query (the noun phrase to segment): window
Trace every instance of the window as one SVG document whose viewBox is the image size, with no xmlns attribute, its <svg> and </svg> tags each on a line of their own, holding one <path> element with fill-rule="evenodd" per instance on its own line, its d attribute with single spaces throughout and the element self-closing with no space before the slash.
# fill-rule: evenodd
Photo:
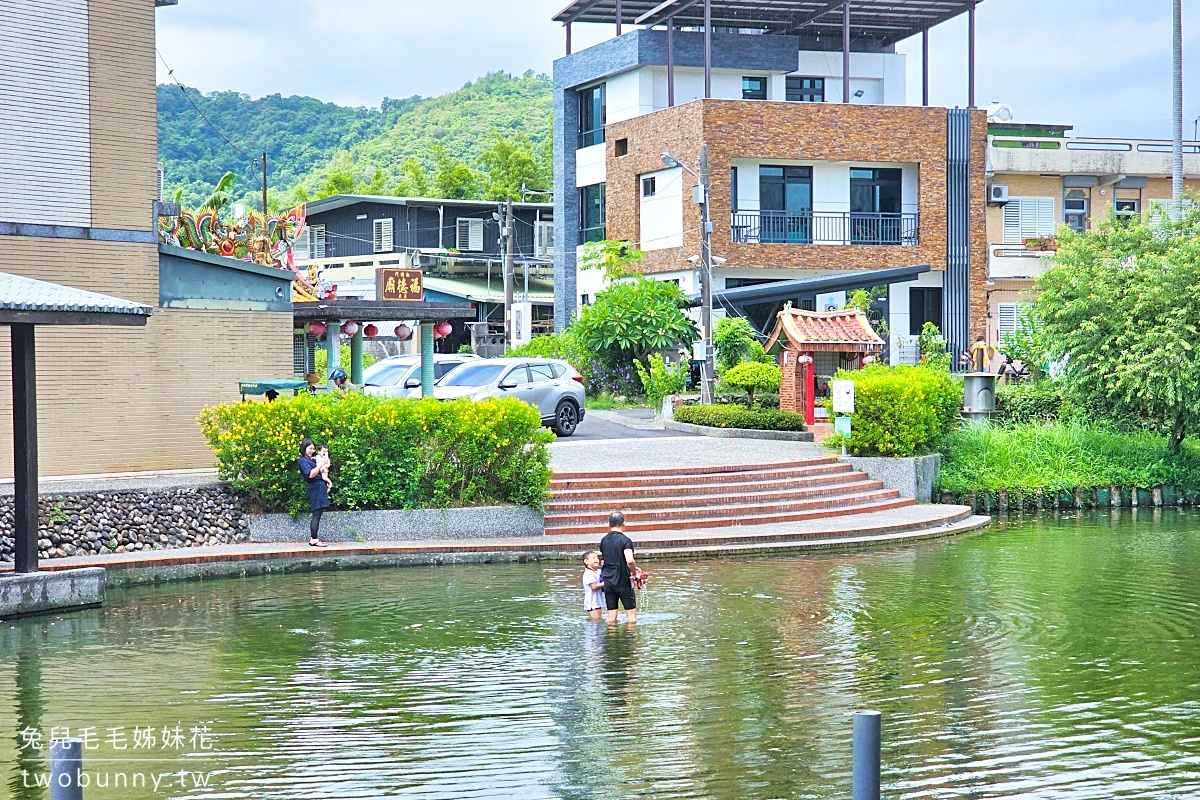
<svg viewBox="0 0 1200 800">
<path fill-rule="evenodd" d="M 1117 217 L 1133 217 L 1140 214 L 1140 201 L 1135 199 L 1116 199 L 1114 202 L 1114 209 Z"/>
<path fill-rule="evenodd" d="M 1005 339 L 1015 334 L 1021 324 L 1022 317 L 1028 307 L 1027 303 L 1003 302 L 997 304 L 997 340 L 1000 344 L 1004 343 Z"/>
<path fill-rule="evenodd" d="M 463 252 L 481 252 L 484 248 L 484 221 L 480 219 L 458 219 L 457 224 L 456 248 Z"/>
<path fill-rule="evenodd" d="M 941 287 L 918 287 L 909 289 L 910 313 L 910 336 L 919 336 L 925 324 L 931 322 L 942 329 L 942 313 L 943 291 Z"/>
<path fill-rule="evenodd" d="M 580 188 L 580 227 L 581 231 L 580 244 L 596 241 L 602 241 L 605 237 L 605 183 Z"/>
<path fill-rule="evenodd" d="M 1054 200 L 1050 197 L 1013 197 L 1003 208 L 1003 244 L 1022 244 L 1026 238 L 1053 236 L 1055 232 Z"/>
<path fill-rule="evenodd" d="M 385 219 L 377 219 L 373 221 L 373 252 L 378 253 L 385 253 L 394 251 L 393 220 L 389 218 Z"/>
<path fill-rule="evenodd" d="M 580 300 L 581 298 L 581 306 L 591 306 L 591 299 L 589 294 L 582 294 Z"/>
<path fill-rule="evenodd" d="M 738 168 L 735 166 L 731 168 L 731 210 L 734 214 L 738 212 L 738 196 L 739 192 L 738 177 Z"/>
<path fill-rule="evenodd" d="M 654 197 L 656 193 L 656 177 L 646 177 L 642 179 L 642 196 L 645 198 Z"/>
<path fill-rule="evenodd" d="M 527 385 L 532 383 L 527 364 L 522 364 L 511 370 L 504 378 L 501 383 L 514 383 L 518 385 Z"/>
<path fill-rule="evenodd" d="M 549 364 L 530 364 L 529 368 L 533 382 L 551 381 L 555 379 L 554 371 Z"/>
<path fill-rule="evenodd" d="M 742 99 L 747 100 L 767 100 L 767 77 L 742 77 Z"/>
<path fill-rule="evenodd" d="M 1084 189 L 1066 189 L 1063 202 L 1064 221 L 1068 226 L 1077 232 L 1085 232 L 1088 226 L 1089 206 L 1088 192 Z"/>
<path fill-rule="evenodd" d="M 850 173 L 850 242 L 857 244 L 900 244 L 902 236 L 902 226 L 900 218 L 902 170 L 895 168 L 851 168 Z"/>
<path fill-rule="evenodd" d="M 617 157 L 622 157 L 628 154 L 628 138 L 617 139 L 614 145 L 615 155 Z"/>
<path fill-rule="evenodd" d="M 578 92 L 579 104 L 579 149 L 599 144 L 604 142 L 604 129 L 606 122 L 606 84 L 600 84 Z"/>
<path fill-rule="evenodd" d="M 541 257 L 551 257 L 554 253 L 555 230 L 553 221 L 538 221 L 536 236 L 537 234 L 536 249 L 537 255 Z"/>
<path fill-rule="evenodd" d="M 786 78 L 786 100 L 790 102 L 825 102 L 825 78 L 790 76 Z"/>
<path fill-rule="evenodd" d="M 776 166 L 763 165 L 759 167 L 760 197 L 760 241 L 778 243 L 808 243 L 812 241 L 812 167 Z"/>
<path fill-rule="evenodd" d="M 322 259 L 326 257 L 326 242 L 325 225 L 309 225 L 305 227 L 302 235 L 294 241 L 294 257 L 298 259 Z"/>
</svg>

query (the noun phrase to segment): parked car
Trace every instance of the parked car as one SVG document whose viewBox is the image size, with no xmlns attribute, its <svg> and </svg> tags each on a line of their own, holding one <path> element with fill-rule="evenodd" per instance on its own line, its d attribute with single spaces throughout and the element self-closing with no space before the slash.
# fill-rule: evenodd
<svg viewBox="0 0 1200 800">
<path fill-rule="evenodd" d="M 444 400 L 466 398 L 478 400 L 494 397 L 515 397 L 538 409 L 543 425 L 551 428 L 561 437 L 571 437 L 585 414 L 585 394 L 582 377 L 567 361 L 538 359 L 501 358 L 475 361 L 464 364 L 450 372 L 435 386 L 434 396 Z"/>
<path fill-rule="evenodd" d="M 420 397 L 420 355 L 403 355 L 382 359 L 364 370 L 363 375 L 363 392 L 367 394 L 380 395 L 391 397 Z M 478 356 L 471 354 L 435 354 L 434 359 L 434 370 L 435 382 L 457 367 L 468 362 L 481 360 Z"/>
</svg>

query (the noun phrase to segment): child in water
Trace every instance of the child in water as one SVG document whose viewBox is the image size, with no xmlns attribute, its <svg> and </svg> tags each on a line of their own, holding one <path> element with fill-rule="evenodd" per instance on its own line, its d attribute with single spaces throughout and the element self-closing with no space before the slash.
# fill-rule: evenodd
<svg viewBox="0 0 1200 800">
<path fill-rule="evenodd" d="M 590 618 L 594 620 L 601 619 L 604 606 L 603 588 L 604 584 L 601 569 L 601 560 L 599 554 L 595 551 L 588 551 L 583 556 L 584 569 L 582 577 L 582 583 L 584 591 L 584 607 Z"/>
</svg>

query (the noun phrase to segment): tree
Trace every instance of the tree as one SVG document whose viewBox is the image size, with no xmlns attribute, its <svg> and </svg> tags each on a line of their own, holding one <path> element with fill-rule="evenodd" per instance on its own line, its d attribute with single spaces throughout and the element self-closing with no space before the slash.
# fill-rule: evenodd
<svg viewBox="0 0 1200 800">
<path fill-rule="evenodd" d="M 383 169 L 375 168 L 368 179 L 360 183 L 357 189 L 357 193 L 368 195 L 380 195 L 384 194 L 386 186 L 389 181 L 389 176 Z"/>
<path fill-rule="evenodd" d="M 578 268 L 583 269 L 601 269 L 609 281 L 615 281 L 637 274 L 636 264 L 644 257 L 644 252 L 636 248 L 629 242 L 613 240 L 601 240 L 584 244 L 578 259 Z"/>
<path fill-rule="evenodd" d="M 746 391 L 748 396 L 747 406 L 752 408 L 754 404 L 754 392 L 759 391 L 773 391 L 778 390 L 781 380 L 781 369 L 774 364 L 763 363 L 748 361 L 734 366 L 724 373 L 722 380 L 728 386 Z"/>
<path fill-rule="evenodd" d="M 219 217 L 221 212 L 231 204 L 233 187 L 236 182 L 236 175 L 232 172 L 226 172 L 218 182 L 207 198 L 202 202 L 199 208 L 200 211 L 210 211 Z"/>
<path fill-rule="evenodd" d="M 519 132 L 509 140 L 499 133 L 495 133 L 492 147 L 480 155 L 477 162 L 487 173 L 483 183 L 485 199 L 501 201 L 509 197 L 522 198 L 522 188 L 539 190 L 546 189 L 548 182 L 534 151 L 533 144 L 527 136 Z"/>
<path fill-rule="evenodd" d="M 638 275 L 630 279 L 616 283 L 598 294 L 593 305 L 585 309 L 577 324 L 581 342 L 592 351 L 626 359 L 626 364 L 636 360 L 648 366 L 647 357 L 650 353 L 679 345 L 690 345 L 698 336 L 697 326 L 682 310 L 689 302 L 676 283 L 656 280 Z"/>
<path fill-rule="evenodd" d="M 480 176 L 462 161 L 451 157 L 441 145 L 434 145 L 433 150 L 437 168 L 434 179 L 434 191 L 439 198 L 452 199 L 479 199 Z"/>
<path fill-rule="evenodd" d="M 758 343 L 758 338 L 754 330 L 746 319 L 741 317 L 723 317 L 717 321 L 714 327 L 713 342 L 716 351 L 717 367 L 718 373 L 722 373 L 745 361 L 751 360 L 754 353 L 753 345 Z"/>
<path fill-rule="evenodd" d="M 1168 451 L 1178 453 L 1185 438 L 1200 426 L 1200 244 L 1200 206 L 1192 202 L 1179 222 L 1160 221 L 1150 224 L 1139 219 L 1103 221 L 1095 231 L 1080 233 L 1062 229 L 1053 266 L 1037 281 L 1040 294 L 1034 308 L 1052 359 L 1065 358 L 1064 394 L 1084 407 L 1105 409 L 1116 418 L 1134 418 L 1168 435 Z"/>
<path fill-rule="evenodd" d="M 339 195 L 354 193 L 357 182 L 353 172 L 346 168 L 333 168 L 326 176 L 316 194 L 318 199 Z"/>
<path fill-rule="evenodd" d="M 409 158 L 402 165 L 400 169 L 400 180 L 394 188 L 392 194 L 399 197 L 414 197 L 421 198 L 430 196 L 428 176 L 424 168 L 414 158 Z"/>
</svg>

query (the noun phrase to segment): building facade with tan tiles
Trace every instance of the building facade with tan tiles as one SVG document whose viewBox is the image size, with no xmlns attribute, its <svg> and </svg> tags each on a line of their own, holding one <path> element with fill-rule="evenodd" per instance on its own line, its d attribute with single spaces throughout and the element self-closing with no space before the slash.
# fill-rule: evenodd
<svg viewBox="0 0 1200 800">
<path fill-rule="evenodd" d="M 817 31 L 809 25 L 714 30 L 707 39 L 701 30 L 656 28 L 653 10 L 638 17 L 650 24 L 555 61 L 556 324 L 561 329 L 604 288 L 602 275 L 577 269 L 578 247 L 597 239 L 629 241 L 646 253 L 640 267 L 658 279 L 676 281 L 689 296 L 699 296 L 702 213 L 698 191 L 701 149 L 706 150 L 716 315 L 740 313 L 765 337 L 785 302 L 820 312 L 842 308 L 855 288 L 881 288 L 872 316 L 886 320 L 892 363 L 917 360 L 917 336 L 926 322 L 935 322 L 958 351 L 985 332 L 987 322 L 985 222 L 987 119 L 985 111 L 905 105 L 905 56 L 895 52 L 896 31 L 918 31 L 939 21 L 894 4 L 896 8 L 886 30 L 853 9 L 844 21 L 841 7 L 830 13 L 851 27 L 851 47 L 842 53 L 841 29 Z M 797 289 L 794 297 L 735 303 L 750 289 L 776 283 Z M 714 14 L 751 12 L 713 0 Z M 598 13 L 596 4 L 579 4 L 585 19 Z M 823 16 L 798 15 L 820 26 Z M 705 86 L 705 46 L 711 47 Z"/>
<path fill-rule="evenodd" d="M 146 328 L 42 328 L 37 331 L 38 391 L 41 475 L 52 476 L 211 468 L 214 462 L 194 419 L 206 404 L 238 400 L 237 380 L 291 374 L 292 324 L 288 279 L 245 265 L 183 260 L 195 271 L 197 291 L 188 299 L 162 297 L 155 203 L 158 191 L 154 0 L 65 0 L 53 4 L 16 0 L 0 5 L 0 117 L 0 270 L 128 299 L 156 308 Z M 199 279 L 215 270 L 223 283 L 245 284 L 247 293 L 237 303 L 206 295 Z M 0 389 L 0 442 L 11 441 L 11 392 Z M 0 385 L 10 385 L 11 363 L 7 328 L 0 330 Z M 11 447 L 0 447 L 0 477 L 12 476 Z"/>
<path fill-rule="evenodd" d="M 1022 308 L 1034 299 L 1035 281 L 1052 263 L 1055 237 L 1064 229 L 1092 231 L 1101 221 L 1146 218 L 1162 212 L 1172 202 L 1171 141 L 1069 136 L 1071 126 L 993 122 L 989 127 L 988 147 L 987 268 L 987 341 L 996 347 L 1020 325 Z M 1200 142 L 1184 142 L 1185 190 L 1200 191 Z"/>
</svg>

